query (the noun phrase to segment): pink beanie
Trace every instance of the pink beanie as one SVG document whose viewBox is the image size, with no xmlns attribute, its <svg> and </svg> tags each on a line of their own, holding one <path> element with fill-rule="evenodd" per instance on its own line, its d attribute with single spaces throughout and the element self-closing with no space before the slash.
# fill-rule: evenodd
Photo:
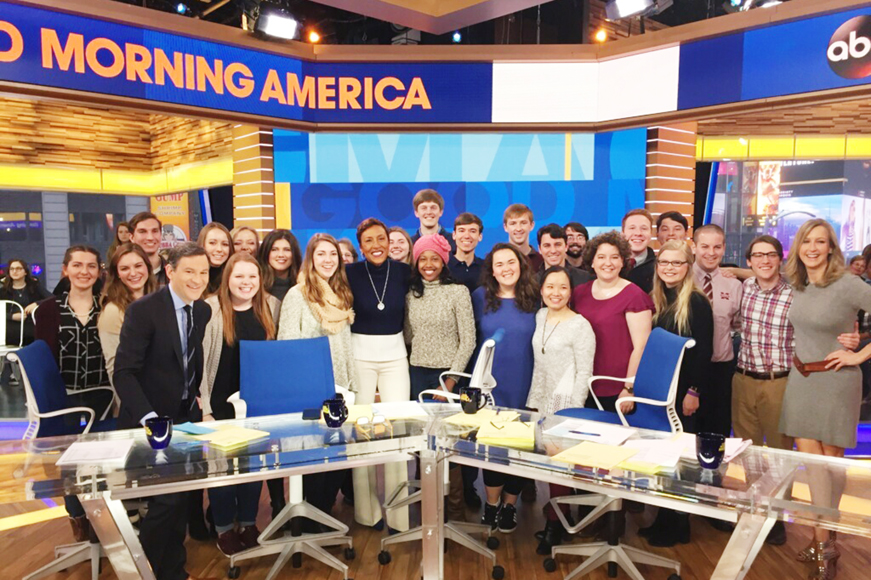
<svg viewBox="0 0 871 580">
<path fill-rule="evenodd" d="M 424 252 L 428 250 L 434 251 L 442 260 L 445 265 L 448 264 L 450 253 L 450 246 L 446 239 L 441 234 L 433 234 L 420 237 L 414 244 L 413 249 L 413 259 L 416 264 L 420 255 Z"/>
</svg>

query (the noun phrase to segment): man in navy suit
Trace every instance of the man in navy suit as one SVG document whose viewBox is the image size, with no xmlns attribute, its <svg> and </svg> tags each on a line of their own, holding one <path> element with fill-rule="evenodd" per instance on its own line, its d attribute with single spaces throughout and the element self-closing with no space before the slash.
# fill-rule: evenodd
<svg viewBox="0 0 871 580">
<path fill-rule="evenodd" d="M 121 402 L 118 428 L 140 427 L 149 417 L 168 416 L 176 423 L 202 420 L 202 414 L 197 398 L 203 367 L 202 338 L 211 314 L 211 308 L 200 299 L 208 283 L 209 263 L 204 249 L 190 241 L 174 247 L 170 252 L 166 271 L 169 282 L 168 286 L 131 304 L 126 311 L 115 362 L 114 384 Z M 140 541 L 158 580 L 186 580 L 189 576 L 185 570 L 186 554 L 184 546 L 187 518 L 186 493 L 174 493 L 149 498 L 147 515 L 140 524 Z"/>
</svg>

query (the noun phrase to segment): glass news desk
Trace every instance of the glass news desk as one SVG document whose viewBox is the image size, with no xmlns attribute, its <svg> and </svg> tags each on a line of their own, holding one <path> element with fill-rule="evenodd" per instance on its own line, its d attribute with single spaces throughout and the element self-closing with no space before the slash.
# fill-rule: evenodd
<svg viewBox="0 0 871 580">
<path fill-rule="evenodd" d="M 500 471 L 634 501 L 730 521 L 738 523 L 712 577 L 716 580 L 741 579 L 749 569 L 774 521 L 781 519 L 871 537 L 871 467 L 854 460 L 826 458 L 753 446 L 715 472 L 702 470 L 695 461 L 682 460 L 674 474 L 653 475 L 617 469 L 606 471 L 554 461 L 550 456 L 580 441 L 546 436 L 543 431 L 565 419 L 522 412 L 520 419 L 537 423 L 535 449 L 524 451 L 477 443 L 468 428 L 458 428 L 442 420 L 460 411 L 458 405 L 426 404 L 428 418 L 391 420 L 391 428 L 375 436 L 349 423 L 333 430 L 295 414 L 224 422 L 267 431 L 271 436 L 227 453 L 176 432 L 168 450 L 153 451 L 140 430 L 0 443 L 0 502 L 6 503 L 78 494 L 119 579 L 153 577 L 121 500 L 315 472 L 410 460 L 411 454 L 421 457 L 423 552 L 423 571 L 425 580 L 443 579 L 443 500 L 447 461 Z M 125 463 L 64 467 L 55 465 L 61 454 L 75 440 L 134 439 L 134 446 Z M 671 434 L 641 431 L 634 437 L 663 438 Z"/>
</svg>

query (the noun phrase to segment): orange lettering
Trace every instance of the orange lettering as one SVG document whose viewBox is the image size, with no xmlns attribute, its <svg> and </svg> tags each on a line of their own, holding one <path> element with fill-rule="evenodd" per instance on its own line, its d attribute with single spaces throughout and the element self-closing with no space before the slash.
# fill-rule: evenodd
<svg viewBox="0 0 871 580">
<path fill-rule="evenodd" d="M 61 47 L 60 41 L 55 30 L 42 28 L 41 33 L 42 57 L 42 67 L 48 69 L 54 68 L 55 59 L 60 70 L 66 71 L 70 69 L 70 64 L 74 62 L 74 70 L 78 73 L 85 73 L 84 40 L 83 35 L 72 33 L 68 35 L 65 47 Z"/>
<path fill-rule="evenodd" d="M 403 109 L 410 109 L 415 105 L 420 106 L 424 109 L 428 110 L 432 108 L 431 104 L 422 81 L 419 77 L 415 77 L 412 81 L 407 94 L 405 101 L 403 105 Z"/>
<path fill-rule="evenodd" d="M 195 90 L 195 68 L 194 61 L 195 63 L 194 55 L 190 54 L 184 54 L 185 85 L 185 88 L 189 90 Z"/>
<path fill-rule="evenodd" d="M 300 87 L 298 78 L 295 73 L 287 73 L 286 77 L 288 90 L 288 104 L 291 105 L 297 104 L 301 107 L 313 108 L 317 106 L 315 96 L 315 78 L 305 75 L 302 87 Z"/>
<path fill-rule="evenodd" d="M 182 57 L 182 53 L 173 52 L 173 63 L 170 62 L 165 52 L 161 48 L 156 48 L 154 52 L 154 69 L 155 83 L 161 86 L 165 84 L 165 76 L 168 75 L 174 86 L 182 89 L 184 82 L 183 76 L 184 72 Z"/>
<path fill-rule="evenodd" d="M 141 45 L 131 44 L 125 44 L 126 66 L 126 79 L 132 81 L 140 80 L 149 84 L 153 82 L 147 71 L 152 66 L 152 57 L 150 51 Z"/>
<path fill-rule="evenodd" d="M 362 86 L 358 78 L 351 77 L 339 77 L 339 109 L 345 109 L 349 108 L 356 109 L 360 109 L 361 107 L 357 99 L 361 94 L 362 90 Z"/>
<path fill-rule="evenodd" d="M 277 73 L 274 69 L 270 69 L 260 96 L 260 100 L 264 102 L 275 99 L 282 104 L 288 104 Z"/>
<path fill-rule="evenodd" d="M 224 70 L 224 83 L 232 96 L 239 98 L 244 98 L 250 96 L 255 86 L 250 69 L 246 65 L 236 62 L 228 65 Z M 238 73 L 242 76 L 237 85 L 233 75 Z"/>
<path fill-rule="evenodd" d="M 15 26 L 8 22 L 4 21 L 0 21 L 0 32 L 4 32 L 9 36 L 11 43 L 10 48 L 5 51 L 0 52 L 0 62 L 14 62 L 23 54 L 23 39 L 21 33 Z"/>
<path fill-rule="evenodd" d="M 98 75 L 105 78 L 113 78 L 119 75 L 123 71 L 125 63 L 124 54 L 118 45 L 112 40 L 105 38 L 96 38 L 88 42 L 86 49 L 86 59 L 89 67 Z M 106 50 L 112 55 L 112 63 L 106 67 L 100 63 L 97 56 L 100 50 Z"/>
<path fill-rule="evenodd" d="M 207 80 L 217 94 L 223 94 L 224 90 L 223 83 L 223 62 L 219 59 L 214 60 L 214 70 L 210 68 L 206 59 L 201 56 L 196 56 L 197 91 L 204 92 L 207 90 L 205 85 Z"/>
<path fill-rule="evenodd" d="M 375 86 L 374 94 L 376 102 L 379 106 L 387 110 L 394 110 L 402 106 L 403 96 L 397 96 L 392 99 L 387 99 L 384 94 L 386 87 L 392 87 L 398 91 L 403 91 L 405 88 L 402 82 L 398 79 L 394 77 L 385 77 L 379 81 Z"/>
<path fill-rule="evenodd" d="M 373 107 L 373 101 L 372 97 L 373 89 L 373 79 L 370 77 L 364 77 L 364 108 L 370 111 Z"/>
<path fill-rule="evenodd" d="M 318 87 L 317 92 L 319 109 L 336 109 L 335 96 L 336 96 L 335 81 L 335 77 L 318 77 Z"/>
</svg>

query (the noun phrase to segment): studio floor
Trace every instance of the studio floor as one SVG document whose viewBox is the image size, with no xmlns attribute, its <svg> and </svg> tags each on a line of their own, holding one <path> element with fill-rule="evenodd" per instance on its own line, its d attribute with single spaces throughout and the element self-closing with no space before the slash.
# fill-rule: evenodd
<svg viewBox="0 0 871 580">
<path fill-rule="evenodd" d="M 499 565 L 504 566 L 507 580 L 558 580 L 581 562 L 579 557 L 560 557 L 558 571 L 547 573 L 542 566 L 543 557 L 536 554 L 535 531 L 543 528 L 542 507 L 547 496 L 547 485 L 538 484 L 538 501 L 531 503 L 519 502 L 517 531 L 509 535 L 497 534 L 502 543 L 496 552 Z M 337 517 L 351 525 L 357 557 L 350 564 L 350 577 L 359 580 L 418 580 L 421 554 L 419 542 L 406 543 L 391 550 L 392 562 L 385 566 L 379 564 L 377 558 L 383 533 L 353 524 L 353 508 L 343 504 L 340 497 L 335 510 Z M 653 512 L 649 507 L 643 514 L 627 514 L 626 543 L 681 561 L 683 580 L 708 580 L 729 538 L 728 534 L 715 530 L 704 520 L 692 516 L 692 543 L 669 549 L 651 548 L 637 534 L 637 529 L 652 522 Z M 2 578 L 18 578 L 51 561 L 54 546 L 72 541 L 70 528 L 64 516 L 44 522 L 0 531 L 0 552 L 4 562 Z M 810 541 L 809 529 L 788 524 L 788 543 L 779 547 L 764 545 L 746 580 L 782 580 L 807 578 L 808 566 L 795 560 L 795 553 Z M 871 539 L 841 535 L 838 540 L 842 554 L 838 569 L 839 580 L 863 580 L 868 578 L 871 567 Z M 189 572 L 198 576 L 226 578 L 229 560 L 220 553 L 213 542 L 187 540 Z M 446 555 L 445 578 L 451 580 L 485 580 L 490 577 L 490 562 L 450 543 Z M 286 568 L 278 577 L 299 580 L 341 580 L 341 574 L 304 557 L 301 569 Z M 260 580 L 266 576 L 276 557 L 267 557 L 241 564 L 241 579 Z M 0 505 L 0 530 L 6 517 L 47 508 L 43 501 Z M 51 577 L 59 580 L 87 580 L 91 578 L 89 565 L 81 564 L 69 571 Z M 665 580 L 670 575 L 667 570 L 638 566 L 648 580 Z M 261 529 L 268 523 L 270 513 L 268 495 L 264 489 L 258 523 Z M 107 580 L 117 577 L 105 559 L 100 579 Z M 608 576 L 604 566 L 585 578 L 592 580 L 605 580 Z M 413 507 L 412 522 L 419 521 L 418 511 Z M 477 519 L 478 515 L 468 510 L 467 517 Z M 620 571 L 618 578 L 629 578 Z M 575 542 L 592 540 L 575 538 Z"/>
</svg>

